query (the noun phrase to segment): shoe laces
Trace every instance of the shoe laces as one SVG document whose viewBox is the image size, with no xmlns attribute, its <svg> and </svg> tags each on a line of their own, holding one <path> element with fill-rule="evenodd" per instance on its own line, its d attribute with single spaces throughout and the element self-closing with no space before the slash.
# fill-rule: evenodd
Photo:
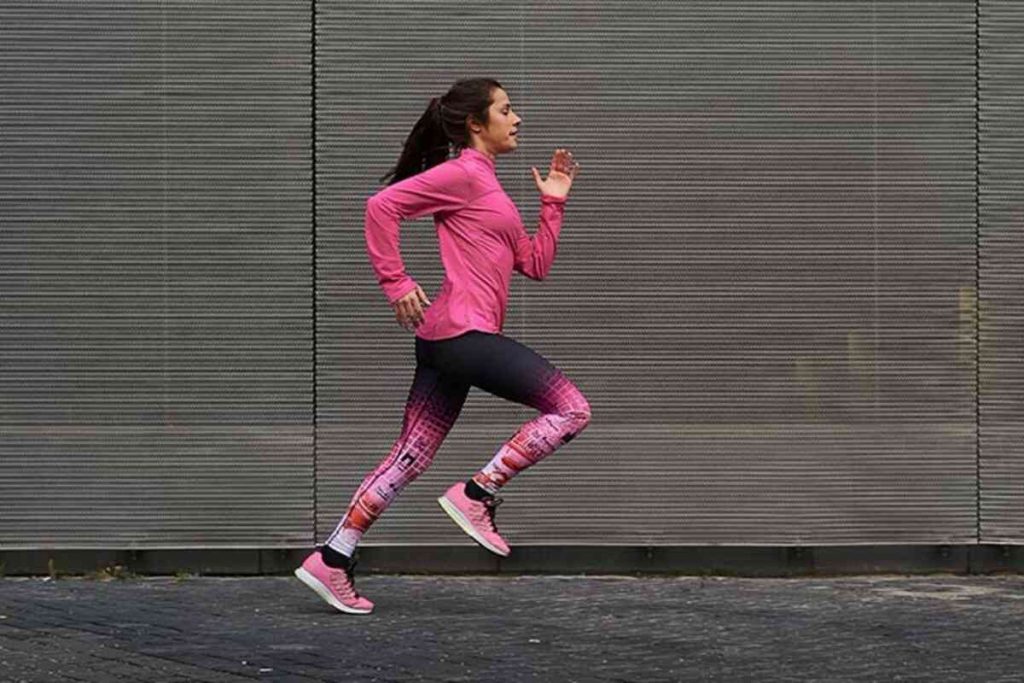
<svg viewBox="0 0 1024 683">
<path fill-rule="evenodd" d="M 501 497 L 493 496 L 484 499 L 482 502 L 484 506 L 484 519 L 488 521 L 491 531 L 496 533 L 497 532 L 495 524 L 495 511 L 498 505 L 499 505 L 505 500 Z"/>
<path fill-rule="evenodd" d="M 357 593 L 354 586 L 354 579 L 353 575 L 354 569 L 357 564 L 356 560 L 350 559 L 347 567 L 341 568 L 331 568 L 335 570 L 331 572 L 331 580 L 337 589 L 346 592 L 350 592 L 353 596 L 358 597 Z M 344 581 L 340 580 L 343 575 L 345 577 Z"/>
</svg>

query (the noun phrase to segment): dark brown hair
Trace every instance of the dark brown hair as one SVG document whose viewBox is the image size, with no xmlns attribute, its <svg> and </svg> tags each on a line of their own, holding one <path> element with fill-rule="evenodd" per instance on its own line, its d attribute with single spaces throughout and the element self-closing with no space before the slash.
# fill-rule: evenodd
<svg viewBox="0 0 1024 683">
<path fill-rule="evenodd" d="M 426 110 L 414 126 L 405 142 L 403 150 L 396 165 L 379 180 L 384 183 L 390 176 L 389 185 L 417 174 L 447 160 L 453 147 L 456 154 L 469 144 L 468 117 L 485 125 L 489 124 L 489 112 L 494 90 L 502 87 L 496 80 L 484 78 L 458 80 L 444 96 L 432 98 Z"/>
</svg>

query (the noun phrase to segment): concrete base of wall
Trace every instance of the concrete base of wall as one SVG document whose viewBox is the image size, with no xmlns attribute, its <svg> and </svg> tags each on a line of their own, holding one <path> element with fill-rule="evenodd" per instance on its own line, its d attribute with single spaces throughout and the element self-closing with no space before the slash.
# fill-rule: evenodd
<svg viewBox="0 0 1024 683">
<path fill-rule="evenodd" d="M 357 556 L 360 573 L 427 574 L 638 574 L 717 575 L 764 577 L 949 573 L 960 574 L 1019 573 L 1024 571 L 1024 546 L 998 545 L 892 545 L 882 546 L 759 547 L 753 546 L 654 546 L 650 547 L 596 546 L 516 546 L 509 558 L 501 558 L 477 546 L 360 546 Z M 291 573 L 311 550 L 305 547 L 273 549 L 42 549 L 0 550 L 0 576 L 55 576 L 99 573 L 112 576 L 193 574 L 206 575 L 270 575 Z"/>
</svg>

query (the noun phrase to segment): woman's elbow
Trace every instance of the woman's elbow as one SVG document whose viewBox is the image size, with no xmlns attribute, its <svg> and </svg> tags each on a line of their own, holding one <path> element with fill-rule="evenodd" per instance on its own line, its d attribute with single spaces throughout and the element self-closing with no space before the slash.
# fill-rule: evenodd
<svg viewBox="0 0 1024 683">
<path fill-rule="evenodd" d="M 371 214 L 378 213 L 382 207 L 383 201 L 379 193 L 368 198 L 365 203 L 365 214 Z"/>
<path fill-rule="evenodd" d="M 368 198 L 365 204 L 365 213 L 368 215 L 385 215 L 395 217 L 396 213 L 392 204 L 383 191 L 381 191 Z"/>
<path fill-rule="evenodd" d="M 547 273 L 538 269 L 538 266 L 529 262 L 518 264 L 515 269 L 529 279 L 536 281 L 543 281 Z"/>
<path fill-rule="evenodd" d="M 388 198 L 377 195 L 367 200 L 364 218 L 366 232 L 377 232 L 382 231 L 395 232 L 404 218 Z"/>
</svg>

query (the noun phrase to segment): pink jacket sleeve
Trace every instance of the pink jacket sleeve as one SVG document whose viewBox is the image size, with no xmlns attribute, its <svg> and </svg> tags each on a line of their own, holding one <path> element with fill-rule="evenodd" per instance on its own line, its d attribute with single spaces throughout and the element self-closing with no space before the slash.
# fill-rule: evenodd
<svg viewBox="0 0 1024 683">
<path fill-rule="evenodd" d="M 531 239 L 521 224 L 515 247 L 514 269 L 531 279 L 542 280 L 546 277 L 554 260 L 567 198 L 542 194 L 538 230 Z"/>
<path fill-rule="evenodd" d="M 393 303 L 415 289 L 417 283 L 406 274 L 400 251 L 399 229 L 401 220 L 412 220 L 429 214 L 460 209 L 469 204 L 470 178 L 461 165 L 449 160 L 389 186 L 369 198 L 366 203 L 364 231 L 368 256 L 381 288 L 389 302 Z"/>
</svg>

